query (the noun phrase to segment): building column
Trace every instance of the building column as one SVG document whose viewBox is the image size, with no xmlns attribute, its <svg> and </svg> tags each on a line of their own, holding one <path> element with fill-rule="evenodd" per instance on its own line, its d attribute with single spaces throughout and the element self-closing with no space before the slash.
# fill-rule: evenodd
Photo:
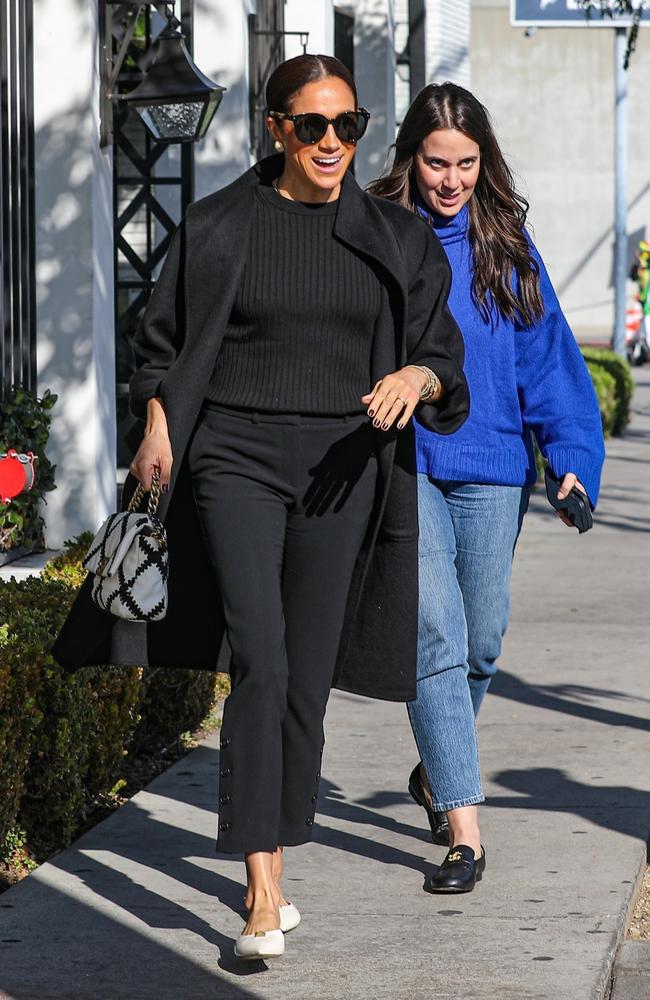
<svg viewBox="0 0 650 1000">
<path fill-rule="evenodd" d="M 199 199 L 229 184 L 251 166 L 249 123 L 249 50 L 248 15 L 256 12 L 256 0 L 245 0 L 241 3 L 226 3 L 222 0 L 205 0 L 200 4 L 194 4 L 194 61 L 206 75 L 228 89 L 205 138 L 195 145 L 195 198 Z"/>
<path fill-rule="evenodd" d="M 357 180 L 363 186 L 383 172 L 389 147 L 395 140 L 395 60 L 392 0 L 357 0 L 355 5 L 354 56 L 355 79 L 359 88 L 359 100 L 373 112 L 365 137 L 359 144 L 355 162 Z"/>
<path fill-rule="evenodd" d="M 56 490 L 49 494 L 44 510 L 47 547 L 59 548 L 64 540 L 86 529 L 93 530 L 116 507 L 114 310 L 113 301 L 112 153 L 99 149 L 99 98 L 97 2 L 81 7 L 73 0 L 41 0 L 34 23 L 35 207 L 36 225 L 37 340 L 38 385 L 40 394 L 47 388 L 59 396 L 52 413 L 49 456 L 56 465 Z"/>
<path fill-rule="evenodd" d="M 426 0 L 425 53 L 426 83 L 440 83 L 448 80 L 465 87 L 470 88 L 470 62 L 469 55 L 470 33 L 470 0 Z"/>
</svg>

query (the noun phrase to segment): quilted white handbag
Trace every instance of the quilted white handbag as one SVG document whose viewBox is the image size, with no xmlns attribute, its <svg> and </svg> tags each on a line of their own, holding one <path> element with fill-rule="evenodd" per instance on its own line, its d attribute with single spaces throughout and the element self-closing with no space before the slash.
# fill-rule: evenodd
<svg viewBox="0 0 650 1000">
<path fill-rule="evenodd" d="M 83 562 L 84 567 L 93 575 L 92 596 L 94 603 L 101 609 L 119 618 L 135 621 L 157 621 L 165 616 L 167 608 L 168 551 L 165 529 L 156 514 L 160 495 L 159 471 L 155 469 L 146 512 L 137 512 L 145 496 L 145 489 L 139 484 L 126 511 L 109 516 L 97 533 Z"/>
</svg>

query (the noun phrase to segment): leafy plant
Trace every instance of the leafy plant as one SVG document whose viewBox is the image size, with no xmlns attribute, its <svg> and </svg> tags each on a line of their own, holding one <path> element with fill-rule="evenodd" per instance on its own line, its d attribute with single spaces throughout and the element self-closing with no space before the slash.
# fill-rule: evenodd
<svg viewBox="0 0 650 1000">
<path fill-rule="evenodd" d="M 47 562 L 41 573 L 42 579 L 62 582 L 76 588 L 80 587 L 86 577 L 86 572 L 83 568 L 82 561 L 91 544 L 93 537 L 92 532 L 86 531 L 72 539 L 65 541 L 63 550 L 56 556 Z"/>
<path fill-rule="evenodd" d="M 634 381 L 628 361 L 611 350 L 583 347 L 582 353 L 588 366 L 595 364 L 606 370 L 613 377 L 615 384 L 615 405 L 611 428 L 611 433 L 615 435 L 621 434 L 630 422 L 630 406 L 635 387 Z"/>
<path fill-rule="evenodd" d="M 3 862 L 17 873 L 23 873 L 35 869 L 38 865 L 29 857 L 26 831 L 16 825 L 10 829 L 5 836 L 4 840 L 0 845 L 0 862 Z"/>
<path fill-rule="evenodd" d="M 170 744 L 184 732 L 196 729 L 206 717 L 214 703 L 218 687 L 224 677 L 209 671 L 181 669 L 155 668 L 146 667 L 144 671 L 144 694 L 141 710 L 141 718 L 133 736 L 133 748 L 135 752 L 150 752 Z"/>
<path fill-rule="evenodd" d="M 35 549 L 43 549 L 43 530 L 44 522 L 38 506 L 47 493 L 55 488 L 54 474 L 55 468 L 47 458 L 46 449 L 49 433 L 52 409 L 58 397 L 47 390 L 41 398 L 21 387 L 14 387 L 2 402 L 0 409 L 0 452 L 12 447 L 19 452 L 32 452 L 37 456 L 35 485 L 30 492 L 14 498 L 10 504 L 0 506 L 0 553 L 19 546 Z"/>
<path fill-rule="evenodd" d="M 616 15 L 626 15 L 632 20 L 628 37 L 628 42 L 624 62 L 624 70 L 628 69 L 631 56 L 635 50 L 640 26 L 644 11 L 649 8 L 648 0 L 578 0 L 578 4 L 584 10 L 587 20 L 591 20 L 595 13 L 604 19 L 608 18 L 612 21 Z"/>
<path fill-rule="evenodd" d="M 69 843 L 82 823 L 98 792 L 112 788 L 118 778 L 124 751 L 137 722 L 142 693 L 141 671 L 136 669 L 92 668 L 70 676 L 63 673 L 53 659 L 50 650 L 54 637 L 60 629 L 76 593 L 76 586 L 65 580 L 34 576 L 22 581 L 0 581 L 1 658 L 0 663 L 0 742 L 4 750 L 0 758 L 0 844 L 16 825 L 25 830 L 30 847 L 41 857 Z"/>
<path fill-rule="evenodd" d="M 615 424 L 617 403 L 616 398 L 616 382 L 613 376 L 600 364 L 587 360 L 587 367 L 591 376 L 598 401 L 601 417 L 604 437 L 609 437 L 613 432 Z"/>
</svg>

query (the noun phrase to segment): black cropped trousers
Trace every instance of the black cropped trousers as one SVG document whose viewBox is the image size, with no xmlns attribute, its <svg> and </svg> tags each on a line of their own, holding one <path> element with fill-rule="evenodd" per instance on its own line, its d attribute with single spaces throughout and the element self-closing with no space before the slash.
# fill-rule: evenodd
<svg viewBox="0 0 650 1000">
<path fill-rule="evenodd" d="M 225 704 L 221 736 L 218 851 L 232 853 L 275 850 L 279 846 L 297 845 L 311 840 L 324 740 L 323 721 L 333 675 L 352 573 L 370 519 L 376 486 L 375 432 L 367 416 L 333 417 L 258 414 L 206 404 L 192 442 L 189 458 L 194 494 L 209 556 L 223 598 L 227 635 L 231 650 L 231 692 Z"/>
</svg>

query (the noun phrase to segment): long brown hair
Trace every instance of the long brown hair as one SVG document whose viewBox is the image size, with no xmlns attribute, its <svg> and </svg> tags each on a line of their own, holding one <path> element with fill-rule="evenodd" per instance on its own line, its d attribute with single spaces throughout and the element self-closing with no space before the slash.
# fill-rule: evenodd
<svg viewBox="0 0 650 1000">
<path fill-rule="evenodd" d="M 358 103 L 357 91 L 352 75 L 346 66 L 338 59 L 331 56 L 316 54 L 303 54 L 285 61 L 276 68 L 269 78 L 266 88 L 266 106 L 269 111 L 289 113 L 292 99 L 306 84 L 329 77 L 338 77 L 349 87 L 354 96 L 355 109 Z"/>
<path fill-rule="evenodd" d="M 538 267 L 524 233 L 529 205 L 525 198 L 517 192 L 513 175 L 501 152 L 486 108 L 468 90 L 449 82 L 427 85 L 413 101 L 398 132 L 392 166 L 387 174 L 368 186 L 371 193 L 398 203 L 411 210 L 416 211 L 415 155 L 424 139 L 435 130 L 452 129 L 463 133 L 478 145 L 480 150 L 480 171 L 474 192 L 469 201 L 469 236 L 474 258 L 473 295 L 480 310 L 487 316 L 491 300 L 504 317 L 512 320 L 518 317 L 528 326 L 543 316 L 543 310 Z"/>
</svg>

